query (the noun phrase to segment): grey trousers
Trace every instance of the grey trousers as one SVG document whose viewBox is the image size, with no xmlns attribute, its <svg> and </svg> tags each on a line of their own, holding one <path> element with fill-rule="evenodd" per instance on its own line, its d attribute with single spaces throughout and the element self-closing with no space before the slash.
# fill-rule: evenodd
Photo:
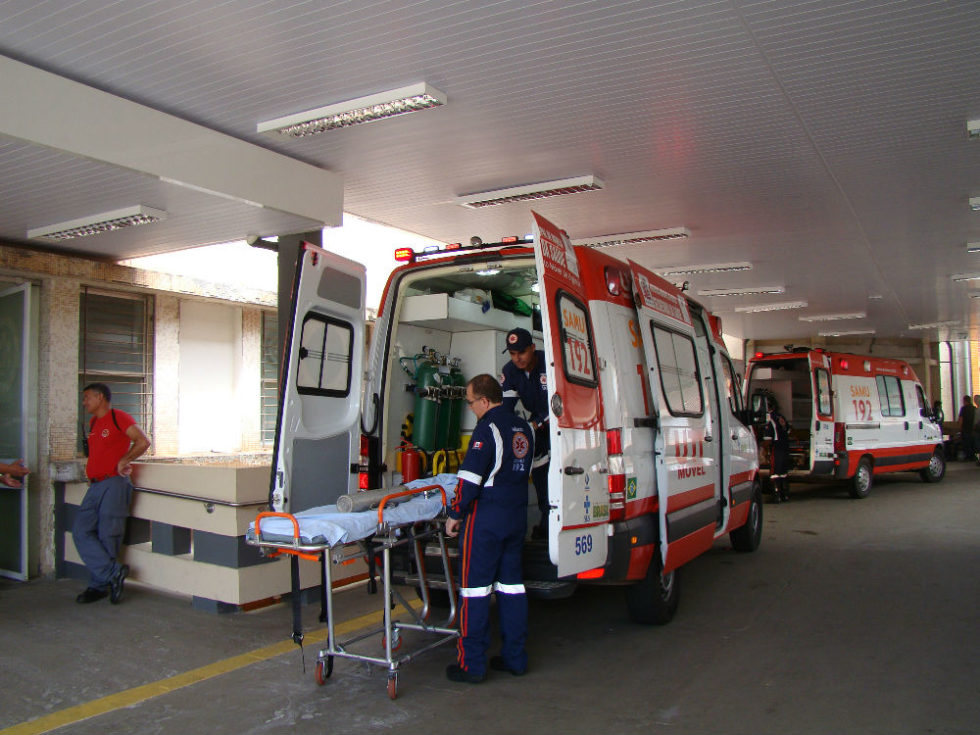
<svg viewBox="0 0 980 735">
<path fill-rule="evenodd" d="M 90 586 L 96 589 L 106 589 L 119 566 L 116 560 L 125 530 L 125 524 L 129 511 L 133 487 L 128 477 L 116 476 L 91 484 L 78 510 L 73 526 L 73 537 L 76 548 L 91 577 Z"/>
</svg>

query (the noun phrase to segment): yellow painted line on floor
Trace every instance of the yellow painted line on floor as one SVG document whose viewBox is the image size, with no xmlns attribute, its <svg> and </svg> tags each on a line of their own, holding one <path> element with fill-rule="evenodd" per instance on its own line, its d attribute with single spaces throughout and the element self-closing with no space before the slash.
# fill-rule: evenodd
<svg viewBox="0 0 980 735">
<path fill-rule="evenodd" d="M 295 650 L 297 645 L 290 639 L 222 660 L 170 677 L 126 690 L 62 710 L 0 730 L 0 735 L 39 735 L 76 722 L 135 705 L 150 699 Z M 382 622 L 383 611 L 376 611 L 335 625 L 335 635 L 341 636 Z M 304 645 L 325 642 L 327 635 L 326 628 L 304 635 Z M 411 606 L 417 610 L 421 607 L 421 601 L 412 601 Z"/>
</svg>

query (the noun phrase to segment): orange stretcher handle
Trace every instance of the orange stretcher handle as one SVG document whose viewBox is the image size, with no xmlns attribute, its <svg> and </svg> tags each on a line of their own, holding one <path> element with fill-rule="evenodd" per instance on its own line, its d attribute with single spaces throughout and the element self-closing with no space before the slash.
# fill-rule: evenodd
<svg viewBox="0 0 980 735">
<path fill-rule="evenodd" d="M 445 489 L 440 485 L 434 484 L 428 486 L 402 491 L 385 496 L 380 503 L 378 509 L 378 522 L 379 526 L 383 524 L 383 514 L 386 503 L 391 500 L 401 497 L 423 493 L 433 489 L 438 488 L 441 494 L 443 507 L 447 502 Z"/>
<path fill-rule="evenodd" d="M 292 523 L 294 531 L 293 535 L 294 543 L 299 544 L 301 540 L 298 520 L 292 514 L 280 512 L 265 511 L 258 514 L 255 521 L 255 529 L 256 535 L 261 541 L 260 523 L 262 518 L 273 517 L 288 518 Z M 278 556 L 284 553 L 296 556 L 311 561 L 319 561 L 321 555 L 283 547 L 272 550 L 266 554 L 271 558 Z"/>
</svg>

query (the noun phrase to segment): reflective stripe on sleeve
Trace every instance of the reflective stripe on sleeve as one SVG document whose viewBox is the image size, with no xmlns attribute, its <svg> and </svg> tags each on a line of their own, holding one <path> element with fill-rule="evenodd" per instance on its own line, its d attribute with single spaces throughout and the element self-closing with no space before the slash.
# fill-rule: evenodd
<svg viewBox="0 0 980 735">
<path fill-rule="evenodd" d="M 525 588 L 523 584 L 506 584 L 498 582 L 493 584 L 493 588 L 496 592 L 506 594 L 525 594 Z"/>
<path fill-rule="evenodd" d="M 485 597 L 489 596 L 494 586 L 487 585 L 489 586 L 481 587 L 461 588 L 460 593 L 462 597 L 467 598 Z"/>
<path fill-rule="evenodd" d="M 532 469 L 535 469 L 541 466 L 548 464 L 550 461 L 550 451 L 549 453 L 541 457 L 532 460 Z"/>
<path fill-rule="evenodd" d="M 502 398 L 519 398 L 518 394 L 516 390 L 506 390 L 502 392 Z"/>
<path fill-rule="evenodd" d="M 460 470 L 457 474 L 458 478 L 466 481 L 476 485 L 482 485 L 482 478 L 478 475 L 470 471 L 464 470 Z"/>
<path fill-rule="evenodd" d="M 491 423 L 490 428 L 494 439 L 495 449 L 495 458 L 493 467 L 487 477 L 484 486 L 488 488 L 493 486 L 494 477 L 501 468 L 503 455 L 503 441 L 500 431 L 497 426 Z"/>
</svg>

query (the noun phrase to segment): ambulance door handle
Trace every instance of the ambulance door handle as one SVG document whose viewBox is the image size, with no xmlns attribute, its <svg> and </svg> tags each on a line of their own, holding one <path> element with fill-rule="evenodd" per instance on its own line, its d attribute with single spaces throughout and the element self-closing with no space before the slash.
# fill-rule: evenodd
<svg viewBox="0 0 980 735">
<path fill-rule="evenodd" d="M 909 430 L 909 422 L 907 421 L 904 422 L 904 427 L 906 431 Z"/>
<path fill-rule="evenodd" d="M 713 441 L 713 437 L 709 435 L 707 435 L 704 437 L 704 441 L 707 442 L 711 442 Z"/>
<path fill-rule="evenodd" d="M 570 466 L 564 468 L 564 473 L 568 475 L 578 475 L 584 473 L 584 468 L 578 467 Z"/>
</svg>

